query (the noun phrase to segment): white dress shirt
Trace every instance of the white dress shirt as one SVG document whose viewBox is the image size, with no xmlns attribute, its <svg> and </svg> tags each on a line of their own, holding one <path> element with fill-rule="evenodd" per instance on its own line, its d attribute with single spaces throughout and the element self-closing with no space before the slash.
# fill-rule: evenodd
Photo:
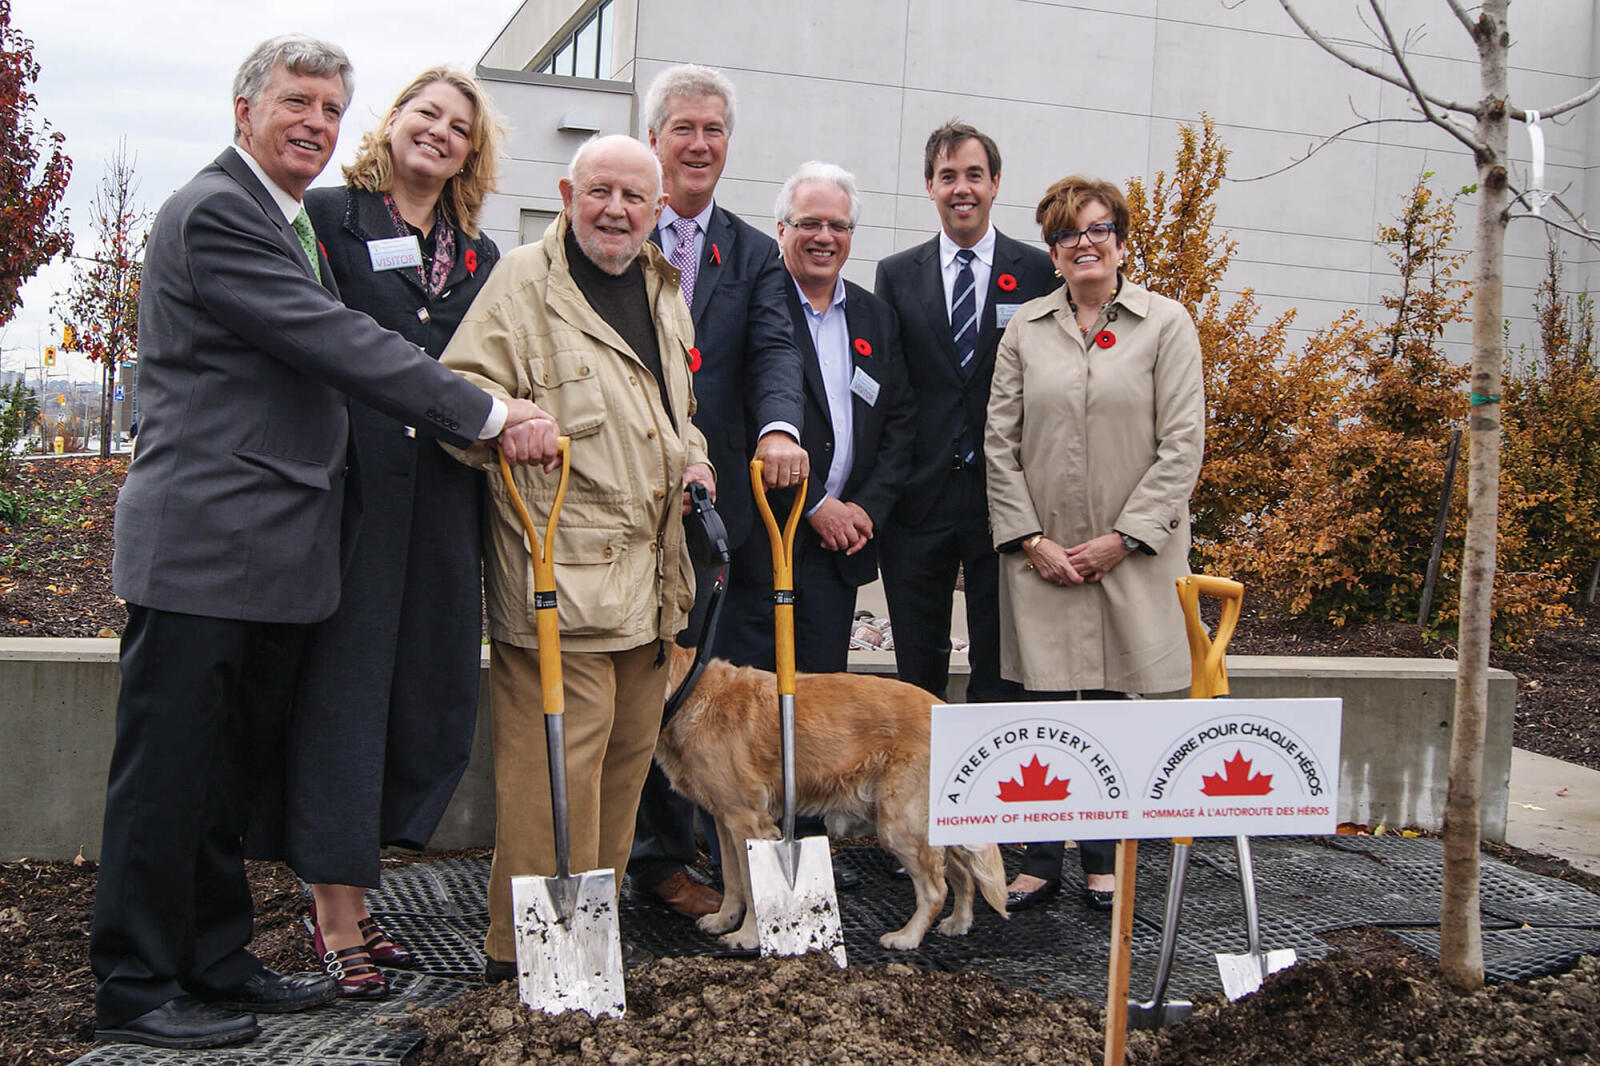
<svg viewBox="0 0 1600 1066">
<path fill-rule="evenodd" d="M 993 264 L 996 241 L 996 231 L 991 223 L 977 243 L 971 247 L 976 256 L 971 264 L 975 285 L 976 312 L 981 325 Z M 941 271 L 948 319 L 953 310 L 951 306 L 955 283 L 960 267 L 956 257 L 960 247 L 941 229 L 939 234 Z"/>
</svg>

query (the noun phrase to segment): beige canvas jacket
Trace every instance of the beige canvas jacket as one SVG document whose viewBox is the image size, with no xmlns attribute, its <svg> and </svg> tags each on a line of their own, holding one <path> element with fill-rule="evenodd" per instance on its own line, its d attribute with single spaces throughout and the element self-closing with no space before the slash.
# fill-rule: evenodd
<svg viewBox="0 0 1600 1066">
<path fill-rule="evenodd" d="M 1195 326 L 1182 305 L 1127 282 L 1115 301 L 1118 318 L 1081 337 L 1063 289 L 1026 303 L 1016 313 L 999 343 L 987 415 L 985 447 L 993 543 L 1004 546 L 1038 530 L 1066 548 L 1114 530 L 1136 537 L 1155 550 L 1154 556 L 1131 553 L 1098 582 L 1058 588 L 1028 569 L 1024 552 L 1002 553 L 1000 595 L 1002 674 L 1032 690 L 1105 689 L 1149 694 L 1187 687 L 1190 662 L 1174 580 L 1188 571 L 1189 500 L 1200 470 L 1204 437 L 1204 402 L 1200 351 Z M 1103 327 L 1116 335 L 1112 347 L 1099 348 L 1092 338 Z"/>
<path fill-rule="evenodd" d="M 709 463 L 705 440 L 690 420 L 694 410 L 690 363 L 694 327 L 678 288 L 678 273 L 649 241 L 641 253 L 672 414 L 663 409 L 657 382 L 613 328 L 591 308 L 569 273 L 564 245 L 567 221 L 563 213 L 537 244 L 520 247 L 502 258 L 442 356 L 443 364 L 495 395 L 529 398 L 557 418 L 561 433 L 571 437 L 571 474 L 553 543 L 562 649 L 593 652 L 626 650 L 656 639 L 671 639 L 684 625 L 695 594 L 693 572 L 684 540 L 681 511 L 682 473 L 690 463 Z M 538 646 L 532 604 L 532 574 L 521 524 L 510 502 L 492 449 L 480 443 L 458 455 L 487 470 L 491 513 L 485 527 L 485 582 L 489 633 L 493 639 L 525 647 Z M 559 478 L 535 466 L 515 467 L 515 482 L 542 536 Z"/>
</svg>

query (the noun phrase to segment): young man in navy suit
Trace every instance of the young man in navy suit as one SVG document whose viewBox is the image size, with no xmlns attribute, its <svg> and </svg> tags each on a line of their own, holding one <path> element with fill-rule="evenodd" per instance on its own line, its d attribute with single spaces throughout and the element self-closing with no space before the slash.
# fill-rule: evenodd
<svg viewBox="0 0 1600 1066">
<path fill-rule="evenodd" d="M 680 273 L 680 287 L 691 311 L 700 363 L 693 380 L 697 408 L 692 421 L 705 435 L 717 479 L 716 504 L 734 550 L 744 543 L 756 521 L 747 467 L 751 458 L 762 458 L 767 489 L 791 487 L 808 475 L 808 457 L 799 440 L 802 421 L 801 362 L 784 309 L 786 280 L 774 241 L 713 201 L 734 123 L 734 89 L 726 77 L 711 68 L 685 64 L 662 71 L 649 88 L 643 105 L 648 138 L 660 161 L 667 200 L 654 238 Z M 659 768 L 653 765 L 641 799 L 635 841 L 628 871 L 634 887 L 694 918 L 716 911 L 721 896 L 688 872 L 696 854 L 693 806 L 672 792 Z M 698 640 L 712 574 L 697 572 L 697 604 L 682 640 Z M 725 620 L 711 646 L 718 655 L 730 627 Z"/>
<path fill-rule="evenodd" d="M 787 275 L 786 305 L 803 361 L 806 403 L 803 439 L 813 471 L 794 548 L 796 666 L 806 672 L 845 672 L 857 589 L 876 578 L 879 560 L 877 533 L 887 519 L 909 471 L 915 412 L 893 310 L 866 290 L 841 278 L 861 209 L 854 176 L 835 165 L 810 161 L 782 186 L 775 208 L 778 238 Z M 765 538 L 752 536 L 734 557 L 723 623 L 730 662 L 772 670 L 775 666 L 773 591 L 770 551 Z M 791 493 L 778 493 L 772 501 L 775 515 L 786 515 L 793 501 Z"/>
<path fill-rule="evenodd" d="M 999 673 L 998 562 L 990 540 L 982 446 L 990 381 L 999 337 L 1017 307 L 1059 285 L 1047 253 L 1005 237 L 990 224 L 990 211 L 1000 186 L 1001 158 L 993 139 L 970 126 L 952 121 L 935 130 L 926 141 L 924 161 L 926 189 L 940 216 L 941 232 L 928 241 L 880 261 L 874 291 L 896 311 L 917 411 L 917 432 L 909 479 L 882 534 L 882 565 L 899 677 L 943 699 L 947 696 L 952 602 L 959 564 L 964 574 L 970 672 L 966 698 L 973 703 L 1015 698 L 1020 690 Z"/>
</svg>

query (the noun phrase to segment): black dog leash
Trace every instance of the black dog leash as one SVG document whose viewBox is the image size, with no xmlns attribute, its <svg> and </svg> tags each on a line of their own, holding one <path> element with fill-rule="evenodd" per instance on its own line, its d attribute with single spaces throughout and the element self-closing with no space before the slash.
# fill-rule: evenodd
<svg viewBox="0 0 1600 1066">
<path fill-rule="evenodd" d="M 705 486 L 692 481 L 688 489 L 692 511 L 685 519 L 685 530 L 692 559 L 702 568 L 718 567 L 697 642 L 695 658 L 689 672 L 666 700 L 662 717 L 663 725 L 671 718 L 693 691 L 705 668 L 710 643 L 720 617 L 726 586 L 728 566 L 731 556 L 726 529 Z"/>
</svg>

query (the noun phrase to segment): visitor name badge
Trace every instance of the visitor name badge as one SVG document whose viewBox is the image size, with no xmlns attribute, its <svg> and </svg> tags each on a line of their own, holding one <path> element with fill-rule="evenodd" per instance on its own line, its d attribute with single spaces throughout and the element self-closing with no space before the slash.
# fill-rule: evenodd
<svg viewBox="0 0 1600 1066">
<path fill-rule="evenodd" d="M 869 375 L 859 367 L 855 371 L 850 386 L 850 391 L 864 400 L 870 406 L 874 406 L 882 386 Z"/>
<path fill-rule="evenodd" d="M 367 246 L 374 272 L 416 267 L 422 267 L 422 258 L 419 242 L 414 234 L 408 236 L 368 241 Z"/>
<path fill-rule="evenodd" d="M 997 321 L 998 328 L 1004 328 L 1014 316 L 1021 305 L 1016 303 L 997 303 L 996 307 Z"/>
</svg>

